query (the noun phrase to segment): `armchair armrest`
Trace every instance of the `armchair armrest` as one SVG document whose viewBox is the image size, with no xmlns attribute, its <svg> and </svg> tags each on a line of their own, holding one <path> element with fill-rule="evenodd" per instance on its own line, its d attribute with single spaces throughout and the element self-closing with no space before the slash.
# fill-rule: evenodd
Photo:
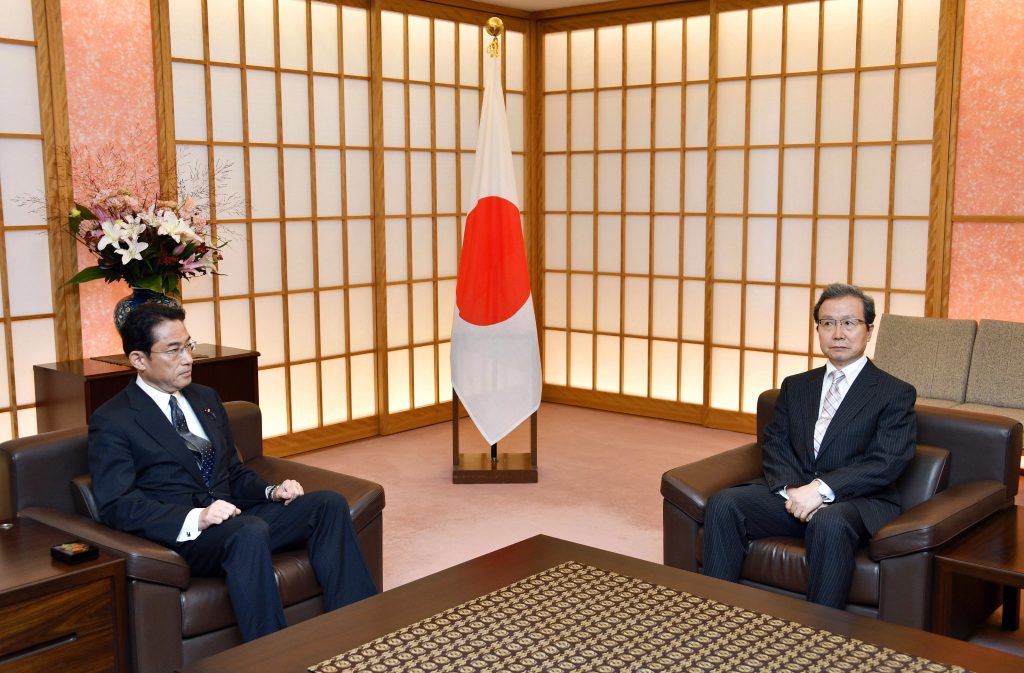
<svg viewBox="0 0 1024 673">
<path fill-rule="evenodd" d="M 19 516 L 34 520 L 66 532 L 73 536 L 122 555 L 124 559 L 127 578 L 176 587 L 183 590 L 188 588 L 190 580 L 189 566 L 182 557 L 170 549 L 151 541 L 107 527 L 83 516 L 48 507 L 29 507 L 19 511 Z"/>
<path fill-rule="evenodd" d="M 662 476 L 661 493 L 666 500 L 672 503 L 697 523 L 702 523 L 708 499 L 719 490 L 763 477 L 762 451 L 758 444 L 750 443 L 668 471 Z"/>
<path fill-rule="evenodd" d="M 930 499 L 910 509 L 880 529 L 869 542 L 868 551 L 872 560 L 877 561 L 933 549 L 941 546 L 1007 505 L 1006 486 L 1000 481 L 986 480 L 961 484 L 938 493 Z"/>
<path fill-rule="evenodd" d="M 338 492 L 345 497 L 349 505 L 354 526 L 358 532 L 379 515 L 384 506 L 384 489 L 374 482 L 349 475 L 276 457 L 261 456 L 247 461 L 246 465 L 270 483 L 279 483 L 285 479 L 294 479 L 300 482 L 306 492 L 325 490 Z"/>
</svg>

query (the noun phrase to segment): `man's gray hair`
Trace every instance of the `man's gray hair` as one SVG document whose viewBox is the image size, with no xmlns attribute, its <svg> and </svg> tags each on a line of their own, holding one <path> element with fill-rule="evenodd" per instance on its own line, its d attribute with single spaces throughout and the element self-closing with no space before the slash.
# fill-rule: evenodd
<svg viewBox="0 0 1024 673">
<path fill-rule="evenodd" d="M 876 316 L 874 300 L 860 289 L 859 287 L 851 285 L 838 283 L 833 283 L 824 288 L 815 305 L 813 311 L 813 317 L 816 324 L 819 318 L 819 309 L 823 302 L 830 299 L 835 299 L 845 297 L 854 297 L 858 298 L 862 301 L 864 310 L 864 320 L 868 325 L 872 325 Z"/>
</svg>

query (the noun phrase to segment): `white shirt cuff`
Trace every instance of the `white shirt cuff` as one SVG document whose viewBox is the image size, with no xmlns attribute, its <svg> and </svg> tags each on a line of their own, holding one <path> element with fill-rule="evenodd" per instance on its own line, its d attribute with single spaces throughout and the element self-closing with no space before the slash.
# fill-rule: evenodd
<svg viewBox="0 0 1024 673">
<path fill-rule="evenodd" d="M 192 541 L 198 538 L 202 531 L 199 530 L 199 518 L 203 508 L 194 508 L 188 514 L 180 530 L 176 541 L 181 542 Z"/>
<path fill-rule="evenodd" d="M 831 488 L 824 482 L 820 479 L 815 479 L 818 483 L 818 492 L 822 497 L 824 503 L 831 503 L 835 501 L 835 495 Z M 777 493 L 786 500 L 790 500 L 786 488 L 782 488 Z"/>
<path fill-rule="evenodd" d="M 835 501 L 835 493 L 826 483 L 820 479 L 815 480 L 818 482 L 818 492 L 822 497 L 824 503 L 831 503 Z"/>
</svg>

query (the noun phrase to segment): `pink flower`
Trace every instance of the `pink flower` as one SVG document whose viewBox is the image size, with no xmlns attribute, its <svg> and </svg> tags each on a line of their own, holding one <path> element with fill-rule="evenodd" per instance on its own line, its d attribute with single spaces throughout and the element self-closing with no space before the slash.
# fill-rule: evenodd
<svg viewBox="0 0 1024 673">
<path fill-rule="evenodd" d="M 197 259 L 196 255 L 194 254 L 188 258 L 180 261 L 181 269 L 181 273 L 184 275 L 197 275 L 205 273 L 208 265 L 207 260 L 203 259 Z"/>
</svg>

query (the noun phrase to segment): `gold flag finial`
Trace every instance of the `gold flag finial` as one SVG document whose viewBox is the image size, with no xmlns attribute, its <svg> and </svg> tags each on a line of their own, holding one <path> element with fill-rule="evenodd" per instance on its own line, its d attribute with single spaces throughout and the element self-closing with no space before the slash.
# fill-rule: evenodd
<svg viewBox="0 0 1024 673">
<path fill-rule="evenodd" d="M 492 57 L 499 57 L 499 37 L 504 31 L 503 21 L 497 17 L 491 17 L 486 22 L 485 27 L 488 34 L 492 36 L 492 40 L 488 48 L 488 54 Z"/>
</svg>

